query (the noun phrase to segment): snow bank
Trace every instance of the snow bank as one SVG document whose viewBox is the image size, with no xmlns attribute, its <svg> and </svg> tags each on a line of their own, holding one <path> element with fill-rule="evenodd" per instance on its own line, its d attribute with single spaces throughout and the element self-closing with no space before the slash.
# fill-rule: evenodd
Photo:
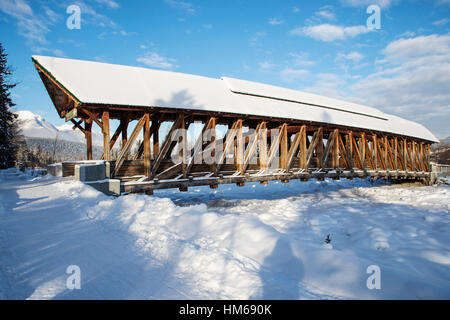
<svg viewBox="0 0 450 320">
<path fill-rule="evenodd" d="M 8 260 L 14 277 L 7 274 L 8 281 L 26 283 L 32 290 L 13 290 L 7 297 L 55 298 L 216 299 L 407 299 L 450 298 L 450 219 L 449 215 L 450 191 L 449 186 L 429 187 L 401 187 L 359 180 L 293 182 L 289 184 L 271 183 L 267 186 L 248 183 L 244 188 L 228 185 L 211 192 L 208 187 L 191 188 L 187 194 L 172 190 L 155 191 L 155 196 L 129 195 L 116 198 L 108 197 L 81 183 L 63 179 L 30 183 L 9 177 L 8 183 L 15 186 L 20 197 L 37 199 L 28 205 L 10 196 L 3 209 L 2 218 L 14 213 L 21 225 L 3 218 L 0 230 L 17 230 L 17 258 Z M 84 276 L 81 290 L 74 292 L 61 287 L 64 271 L 62 267 L 75 262 L 82 267 Z M 372 264 L 381 268 L 381 290 L 369 290 L 366 285 L 367 269 Z M 44 258 L 46 269 L 37 267 Z M 21 274 L 13 274 L 20 265 Z M 6 191 L 0 187 L 0 198 Z M 325 243 L 328 234 L 331 242 Z"/>
</svg>

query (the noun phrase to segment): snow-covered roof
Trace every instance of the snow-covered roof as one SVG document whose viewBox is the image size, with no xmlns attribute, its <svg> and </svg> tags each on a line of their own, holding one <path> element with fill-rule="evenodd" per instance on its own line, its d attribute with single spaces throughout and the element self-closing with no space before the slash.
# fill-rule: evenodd
<svg viewBox="0 0 450 320">
<path fill-rule="evenodd" d="M 216 112 L 300 120 L 360 128 L 414 137 L 434 142 L 439 141 L 430 131 L 420 124 L 397 117 L 367 106 L 299 91 L 259 83 L 224 77 L 217 79 L 194 75 L 137 67 L 117 65 L 97 62 L 41 56 L 33 56 L 33 61 L 47 72 L 79 101 L 83 104 L 98 104 L 187 109 Z"/>
</svg>

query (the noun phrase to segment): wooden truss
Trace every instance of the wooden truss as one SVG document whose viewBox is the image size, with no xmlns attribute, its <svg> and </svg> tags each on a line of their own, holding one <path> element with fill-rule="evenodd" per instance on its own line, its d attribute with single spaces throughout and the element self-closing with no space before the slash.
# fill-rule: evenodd
<svg viewBox="0 0 450 320">
<path fill-rule="evenodd" d="M 240 118 L 215 114 L 197 114 L 189 112 L 150 110 L 114 110 L 79 105 L 79 120 L 71 119 L 74 129 L 79 129 L 86 136 L 87 159 L 92 159 L 92 127 L 94 123 L 99 126 L 103 135 L 103 159 L 111 162 L 111 176 L 123 180 L 123 190 L 129 192 L 151 191 L 155 189 L 177 187 L 183 190 L 192 185 L 209 185 L 215 189 L 220 183 L 236 183 L 240 185 L 250 181 L 265 182 L 277 179 L 287 182 L 292 179 L 325 178 L 379 177 L 401 179 L 424 179 L 430 175 L 430 142 L 422 141 L 408 137 L 359 129 L 307 123 L 278 121 L 274 119 Z M 201 122 L 203 127 L 200 134 L 192 141 L 188 141 L 186 131 L 193 122 Z M 228 127 L 223 139 L 216 139 L 216 127 L 220 124 Z M 110 116 L 121 121 L 110 137 Z M 169 124 L 167 135 L 160 141 L 161 125 L 164 121 Z M 121 143 L 116 157 L 112 160 L 111 151 L 120 139 Z M 130 121 L 137 121 L 129 136 Z M 133 158 L 131 153 L 135 144 L 137 151 Z M 213 161 L 206 159 L 208 154 Z"/>
</svg>

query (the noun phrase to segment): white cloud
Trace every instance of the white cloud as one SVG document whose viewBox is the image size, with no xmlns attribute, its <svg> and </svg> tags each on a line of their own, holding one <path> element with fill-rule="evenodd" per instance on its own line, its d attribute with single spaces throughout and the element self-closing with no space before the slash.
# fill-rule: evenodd
<svg viewBox="0 0 450 320">
<path fill-rule="evenodd" d="M 50 30 L 48 27 L 48 20 L 37 17 L 31 8 L 26 1 L 22 0 L 2 0 L 0 3 L 0 11 L 1 11 L 17 20 L 18 29 L 18 33 L 26 38 L 31 41 L 36 42 L 43 44 L 47 42 L 45 36 Z"/>
<path fill-rule="evenodd" d="M 142 63 L 150 67 L 162 69 L 173 69 L 178 67 L 179 66 L 175 64 L 176 60 L 172 58 L 169 58 L 161 56 L 156 52 L 147 52 L 146 54 L 136 59 L 137 61 Z"/>
<path fill-rule="evenodd" d="M 196 10 L 193 7 L 192 3 L 182 1 L 174 0 L 164 0 L 164 2 L 171 6 L 173 8 L 178 9 L 182 11 L 186 14 L 190 15 L 194 15 L 196 14 Z"/>
<path fill-rule="evenodd" d="M 281 71 L 281 77 L 284 81 L 289 82 L 290 82 L 305 78 L 308 74 L 309 76 L 309 71 L 304 69 L 296 69 L 290 68 L 286 68 Z"/>
<path fill-rule="evenodd" d="M 450 21 L 450 19 L 446 18 L 444 18 L 433 22 L 433 25 L 438 26 L 443 26 L 449 23 Z"/>
<path fill-rule="evenodd" d="M 379 70 L 363 79 L 352 86 L 352 90 L 362 98 L 365 103 L 379 108 L 386 112 L 395 114 L 408 119 L 421 122 L 438 136 L 450 136 L 450 128 L 447 123 L 450 118 L 450 35 L 432 35 L 413 38 L 396 40 L 387 45 L 381 52 L 384 56 L 379 66 Z"/>
<path fill-rule="evenodd" d="M 347 54 L 341 53 L 338 54 L 335 60 L 336 61 L 343 61 L 348 60 L 352 61 L 356 63 L 360 62 L 364 57 L 361 53 L 354 51 Z"/>
<path fill-rule="evenodd" d="M 260 69 L 265 70 L 271 69 L 272 68 L 276 66 L 276 65 L 266 61 L 259 63 Z"/>
<path fill-rule="evenodd" d="M 300 9 L 299 8 L 294 6 L 292 9 L 293 14 L 294 13 L 296 13 L 300 12 Z"/>
<path fill-rule="evenodd" d="M 336 20 L 336 16 L 335 16 L 334 12 L 332 12 L 333 7 L 331 6 L 325 6 L 321 8 L 316 12 L 316 16 L 330 20 Z"/>
<path fill-rule="evenodd" d="M 306 67 L 315 65 L 315 62 L 309 59 L 309 54 L 305 52 L 302 52 L 298 53 L 289 53 L 289 56 L 293 58 L 293 64 L 297 66 Z"/>
<path fill-rule="evenodd" d="M 66 57 L 66 56 L 62 50 L 58 49 L 51 49 L 44 47 L 32 47 L 33 54 L 34 53 L 35 53 L 39 54 L 47 52 L 47 53 L 51 53 L 53 56 Z"/>
<path fill-rule="evenodd" d="M 119 8 L 119 4 L 115 1 L 111 0 L 94 0 L 98 3 L 103 4 L 113 9 L 115 9 Z"/>
<path fill-rule="evenodd" d="M 279 25 L 284 23 L 284 21 L 280 19 L 276 18 L 272 18 L 270 19 L 269 20 L 269 24 L 274 25 Z"/>
<path fill-rule="evenodd" d="M 302 35 L 310 37 L 314 39 L 327 42 L 331 42 L 337 40 L 344 40 L 349 38 L 353 38 L 361 34 L 369 33 L 371 30 L 362 25 L 349 27 L 327 24 L 320 24 L 320 25 L 301 27 L 292 30 L 289 32 L 293 35 Z"/>
<path fill-rule="evenodd" d="M 256 45 L 259 40 L 267 35 L 266 32 L 257 32 L 250 40 L 250 45 L 252 46 Z"/>
<path fill-rule="evenodd" d="M 397 3 L 401 0 L 340 0 L 341 4 L 345 6 L 356 7 L 367 7 L 371 5 L 377 5 L 382 9 L 388 8 L 392 5 Z"/>
</svg>

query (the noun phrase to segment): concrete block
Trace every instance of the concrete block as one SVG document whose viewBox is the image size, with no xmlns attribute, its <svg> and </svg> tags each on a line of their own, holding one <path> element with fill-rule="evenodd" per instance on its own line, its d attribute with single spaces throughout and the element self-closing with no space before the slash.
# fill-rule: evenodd
<svg viewBox="0 0 450 320">
<path fill-rule="evenodd" d="M 57 163 L 53 164 L 47 165 L 47 170 L 48 174 L 50 174 L 54 176 L 61 177 L 62 177 L 63 174 L 62 163 Z"/>
<path fill-rule="evenodd" d="M 119 196 L 121 194 L 120 185 L 120 180 L 118 179 L 107 179 L 100 181 L 87 182 L 85 183 L 91 186 L 97 190 L 106 194 L 107 195 Z"/>
<path fill-rule="evenodd" d="M 107 178 L 106 164 L 103 162 L 104 163 L 86 164 L 79 164 L 75 165 L 75 180 L 85 182 L 103 180 Z"/>
</svg>

